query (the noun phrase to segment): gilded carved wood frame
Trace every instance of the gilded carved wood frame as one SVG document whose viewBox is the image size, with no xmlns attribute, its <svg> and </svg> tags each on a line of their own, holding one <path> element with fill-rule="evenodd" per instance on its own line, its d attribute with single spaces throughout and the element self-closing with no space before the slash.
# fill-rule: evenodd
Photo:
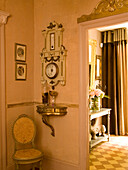
<svg viewBox="0 0 128 170">
<path fill-rule="evenodd" d="M 115 15 L 128 12 L 128 0 L 101 0 L 98 4 L 93 10 L 91 14 L 87 15 L 83 15 L 77 19 L 78 24 L 79 23 L 83 22 L 97 19 L 106 17 Z"/>
</svg>

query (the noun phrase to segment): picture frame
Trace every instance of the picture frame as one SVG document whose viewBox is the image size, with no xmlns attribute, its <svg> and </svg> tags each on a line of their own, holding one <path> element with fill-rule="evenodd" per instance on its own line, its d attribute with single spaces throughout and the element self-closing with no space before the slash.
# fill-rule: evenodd
<svg viewBox="0 0 128 170">
<path fill-rule="evenodd" d="M 17 43 L 15 43 L 15 59 L 16 61 L 25 62 L 26 60 L 26 45 Z"/>
<path fill-rule="evenodd" d="M 25 63 L 16 63 L 15 66 L 15 79 L 18 80 L 26 80 L 27 74 L 27 64 Z"/>
<path fill-rule="evenodd" d="M 96 55 L 95 64 L 95 79 L 98 80 L 102 80 L 102 56 L 100 55 Z"/>
</svg>

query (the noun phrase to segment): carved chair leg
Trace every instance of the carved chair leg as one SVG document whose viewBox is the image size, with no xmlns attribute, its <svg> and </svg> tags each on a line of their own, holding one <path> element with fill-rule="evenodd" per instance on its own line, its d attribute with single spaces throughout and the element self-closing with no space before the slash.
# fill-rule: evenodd
<svg viewBox="0 0 128 170">
<path fill-rule="evenodd" d="M 38 170 L 42 170 L 42 159 L 40 162 L 40 169 Z"/>
<path fill-rule="evenodd" d="M 15 164 L 15 170 L 19 170 L 19 164 Z"/>
</svg>

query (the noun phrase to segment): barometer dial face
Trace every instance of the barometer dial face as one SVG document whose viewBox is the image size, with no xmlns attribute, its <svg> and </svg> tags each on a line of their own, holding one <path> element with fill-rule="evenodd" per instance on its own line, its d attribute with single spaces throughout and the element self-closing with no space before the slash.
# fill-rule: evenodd
<svg viewBox="0 0 128 170">
<path fill-rule="evenodd" d="M 59 69 L 56 63 L 49 63 L 46 67 L 45 73 L 48 78 L 53 79 L 57 77 Z"/>
</svg>

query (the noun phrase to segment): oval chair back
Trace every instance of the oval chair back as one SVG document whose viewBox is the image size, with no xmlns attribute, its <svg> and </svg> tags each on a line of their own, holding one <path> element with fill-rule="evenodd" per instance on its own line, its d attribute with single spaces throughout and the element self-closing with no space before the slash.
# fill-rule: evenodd
<svg viewBox="0 0 128 170">
<path fill-rule="evenodd" d="M 31 118 L 24 114 L 21 114 L 16 120 L 13 125 L 12 132 L 15 143 L 15 151 L 13 157 L 13 159 L 15 163 L 16 167 L 16 168 L 14 169 L 19 170 L 19 165 L 22 164 L 32 164 L 32 168 L 34 169 L 34 163 L 39 162 L 40 164 L 40 170 L 42 169 L 42 156 L 43 156 L 42 152 L 37 149 L 35 149 L 34 144 L 34 140 L 36 133 L 36 127 L 34 122 Z"/>
</svg>

